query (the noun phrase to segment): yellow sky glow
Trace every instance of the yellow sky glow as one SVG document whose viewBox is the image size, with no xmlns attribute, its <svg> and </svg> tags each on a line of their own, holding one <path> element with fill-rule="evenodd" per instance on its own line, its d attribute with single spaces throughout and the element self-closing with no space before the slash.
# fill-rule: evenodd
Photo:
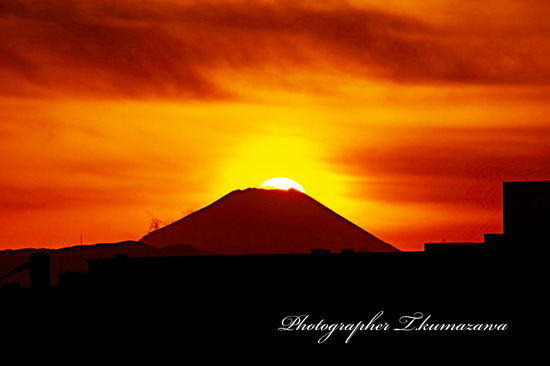
<svg viewBox="0 0 550 366">
<path fill-rule="evenodd" d="M 430 1 L 272 2 L 179 2 L 146 0 L 133 3 L 49 1 L 39 3 L 24 1 L 9 2 L 0 18 L 0 157 L 2 161 L 0 180 L 1 248 L 62 247 L 78 244 L 82 234 L 86 243 L 111 242 L 141 238 L 154 218 L 170 223 L 234 190 L 257 186 L 271 177 L 289 177 L 303 186 L 312 197 L 383 240 L 403 250 L 421 250 L 428 241 L 482 241 L 484 233 L 501 232 L 501 189 L 503 180 L 550 180 L 550 132 L 548 99 L 550 78 L 549 6 L 547 2 L 487 1 L 473 5 L 460 1 Z"/>
</svg>

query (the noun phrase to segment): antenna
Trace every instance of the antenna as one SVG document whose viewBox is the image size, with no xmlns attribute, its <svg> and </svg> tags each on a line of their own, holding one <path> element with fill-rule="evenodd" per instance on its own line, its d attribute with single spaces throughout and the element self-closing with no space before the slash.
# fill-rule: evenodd
<svg viewBox="0 0 550 366">
<path fill-rule="evenodd" d="M 81 273 L 83 273 L 83 249 L 82 238 L 82 234 L 80 237 L 80 249 L 81 259 L 80 257 L 81 261 Z"/>
</svg>

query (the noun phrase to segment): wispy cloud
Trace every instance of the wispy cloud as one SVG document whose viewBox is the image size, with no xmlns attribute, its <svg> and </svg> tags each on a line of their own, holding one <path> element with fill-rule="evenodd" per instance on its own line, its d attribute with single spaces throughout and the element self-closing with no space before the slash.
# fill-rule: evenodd
<svg viewBox="0 0 550 366">
<path fill-rule="evenodd" d="M 547 59 L 549 49 L 541 41 L 542 34 L 523 34 L 502 29 L 498 33 L 483 24 L 437 25 L 409 16 L 373 9 L 362 9 L 347 5 L 328 7 L 312 7 L 300 2 L 253 3 L 227 2 L 124 2 L 48 1 L 40 2 L 7 0 L 0 5 L 0 73 L 8 82 L 2 83 L 2 93 L 59 91 L 97 95 L 120 95 L 132 97 L 155 96 L 181 96 L 193 98 L 232 98 L 239 92 L 223 82 L 223 73 L 243 75 L 252 70 L 258 70 L 266 74 L 291 68 L 318 72 L 338 73 L 361 78 L 382 78 L 401 83 L 548 84 L 550 80 L 550 68 Z"/>
<path fill-rule="evenodd" d="M 503 181 L 516 180 L 546 180 L 550 163 L 550 148 L 547 137 L 550 133 L 549 127 L 533 127 L 529 128 L 515 127 L 513 128 L 477 128 L 473 129 L 443 128 L 415 133 L 416 138 L 400 141 L 393 140 L 393 146 L 351 147 L 336 154 L 334 160 L 335 166 L 348 174 L 363 178 L 368 190 L 358 187 L 357 192 L 367 191 L 369 195 L 368 199 L 400 203 L 479 206 L 486 209 L 501 210 L 501 185 Z M 468 197 L 472 197 L 471 201 L 467 201 Z"/>
</svg>

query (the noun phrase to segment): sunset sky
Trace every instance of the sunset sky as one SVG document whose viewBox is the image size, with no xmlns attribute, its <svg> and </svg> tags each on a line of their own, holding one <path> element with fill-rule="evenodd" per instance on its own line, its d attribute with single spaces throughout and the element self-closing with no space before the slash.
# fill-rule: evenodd
<svg viewBox="0 0 550 366">
<path fill-rule="evenodd" d="M 310 196 L 376 236 L 402 250 L 421 250 L 425 242 L 482 241 L 484 233 L 502 233 L 502 181 L 550 180 L 550 2 L 545 0 L 423 1 L 114 1 L 82 0 L 0 1 L 0 249 L 35 247 L 57 248 L 83 244 L 137 240 L 147 233 L 153 219 L 171 223 L 234 190 L 260 186 L 268 178 L 283 176 L 299 182 Z"/>
</svg>

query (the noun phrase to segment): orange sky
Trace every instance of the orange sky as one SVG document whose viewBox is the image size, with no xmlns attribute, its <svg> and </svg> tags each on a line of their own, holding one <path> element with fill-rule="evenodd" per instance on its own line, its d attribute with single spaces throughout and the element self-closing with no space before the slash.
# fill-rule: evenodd
<svg viewBox="0 0 550 366">
<path fill-rule="evenodd" d="M 421 250 L 424 242 L 455 241 L 483 241 L 483 233 L 502 233 L 502 181 L 550 179 L 550 3 L 544 0 L 467 2 L 459 1 L 196 1 L 87 1 L 4 1 L 0 2 L 0 248 L 63 247 L 79 244 L 81 234 L 85 244 L 139 239 L 146 234 L 153 218 L 170 223 L 234 190 L 257 186 L 270 177 L 285 176 L 300 182 L 309 195 L 375 235 L 403 250 Z"/>
</svg>

